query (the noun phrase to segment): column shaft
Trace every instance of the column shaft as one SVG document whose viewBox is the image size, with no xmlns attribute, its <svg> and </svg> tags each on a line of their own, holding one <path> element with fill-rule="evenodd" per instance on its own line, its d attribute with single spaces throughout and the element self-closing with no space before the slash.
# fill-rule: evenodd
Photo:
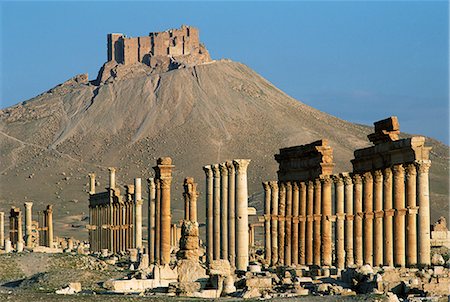
<svg viewBox="0 0 450 302">
<path fill-rule="evenodd" d="M 345 259 L 344 236 L 344 220 L 345 216 L 344 207 L 344 185 L 342 177 L 336 175 L 334 178 L 335 187 L 336 213 L 336 223 L 335 234 L 336 242 L 335 240 L 336 258 L 336 267 L 339 269 L 343 269 L 345 266 Z"/>
<path fill-rule="evenodd" d="M 25 233 L 26 243 L 26 247 L 31 248 L 33 244 L 32 239 L 32 209 L 33 203 L 31 202 L 25 202 Z"/>
<path fill-rule="evenodd" d="M 383 178 L 382 171 L 378 170 L 373 172 L 374 180 L 374 234 L 374 252 L 373 256 L 374 266 L 379 266 L 383 264 Z"/>
<path fill-rule="evenodd" d="M 421 161 L 418 165 L 418 177 L 417 195 L 418 199 L 419 213 L 418 219 L 419 225 L 418 258 L 418 263 L 422 265 L 430 265 L 431 258 L 430 237 L 430 211 L 429 188 L 429 169 L 432 162 L 428 160 L 426 161 Z"/>
<path fill-rule="evenodd" d="M 220 181 L 221 179 L 220 188 L 220 212 L 221 216 L 220 219 L 221 225 L 220 229 L 221 233 L 221 259 L 229 260 L 228 247 L 228 170 L 225 163 L 221 163 L 219 166 L 220 172 Z"/>
<path fill-rule="evenodd" d="M 346 216 L 345 225 L 345 263 L 346 267 L 354 266 L 354 255 L 353 240 L 354 236 L 353 231 L 354 227 L 353 224 L 354 220 L 353 203 L 353 182 L 351 178 L 348 173 L 342 173 L 343 178 L 344 182 L 344 204 Z"/>
<path fill-rule="evenodd" d="M 155 260 L 157 264 L 160 264 L 161 250 L 161 244 L 160 246 L 161 240 L 161 183 L 160 179 L 156 178 L 155 179 L 155 185 L 156 189 L 155 198 Z M 128 207 L 127 205 L 127 209 L 128 211 Z"/>
<path fill-rule="evenodd" d="M 213 239 L 214 243 L 213 244 L 213 256 L 214 260 L 220 259 L 221 243 L 221 233 L 220 226 L 221 228 L 220 213 L 220 174 L 219 165 L 216 164 L 211 166 L 212 168 L 214 178 L 213 179 L 214 186 L 213 193 L 213 224 L 214 222 L 213 229 L 214 234 Z"/>
<path fill-rule="evenodd" d="M 298 225 L 299 233 L 298 238 L 299 236 L 299 247 L 298 251 L 299 257 L 298 263 L 301 265 L 306 265 L 306 238 L 307 210 L 307 188 L 305 182 L 300 182 L 299 187 L 299 220 Z"/>
<path fill-rule="evenodd" d="M 203 167 L 204 172 L 206 177 L 206 192 L 205 196 L 206 200 L 205 205 L 206 203 L 206 250 L 207 260 L 209 264 L 213 259 L 213 243 L 214 245 L 213 238 L 213 175 L 210 164 Z"/>
<path fill-rule="evenodd" d="M 299 261 L 299 239 L 298 235 L 299 227 L 299 186 L 297 182 L 293 182 L 292 185 L 292 222 L 291 257 L 291 262 L 294 266 L 298 265 Z"/>
<path fill-rule="evenodd" d="M 404 267 L 405 265 L 405 216 L 406 212 L 405 205 L 405 190 L 404 167 L 401 165 L 394 165 L 393 170 L 393 178 L 394 206 L 395 210 L 394 223 L 394 262 L 395 266 L 399 266 Z"/>
<path fill-rule="evenodd" d="M 415 164 L 409 164 L 406 168 L 406 200 L 408 212 L 407 214 L 406 237 L 406 263 L 409 267 L 417 265 L 417 220 L 416 213 L 417 215 L 416 192 L 416 183 L 417 175 L 416 168 Z"/>
<path fill-rule="evenodd" d="M 154 178 L 148 178 L 148 190 L 149 194 L 148 201 L 149 199 L 148 218 L 148 247 L 149 263 L 154 263 L 155 259 L 155 205 L 156 189 L 155 185 Z M 120 212 L 120 218 L 122 225 L 124 224 L 122 215 L 123 215 L 122 205 L 121 207 Z M 123 249 L 123 243 L 121 243 L 121 249 Z M 121 241 L 123 240 L 122 233 L 121 235 Z"/>
<path fill-rule="evenodd" d="M 229 260 L 232 267 L 235 267 L 236 249 L 236 226 L 235 228 L 236 222 L 236 215 L 235 208 L 236 204 L 235 199 L 235 184 L 236 178 L 235 173 L 235 169 L 232 161 L 227 161 L 226 163 L 228 170 L 228 246 Z"/>
<path fill-rule="evenodd" d="M 142 206 L 143 202 L 141 192 L 141 178 L 135 178 L 134 182 L 135 188 L 134 200 L 135 206 L 135 236 L 136 248 L 138 249 L 143 249 L 142 240 Z M 113 217 L 116 215 L 113 213 Z M 115 208 L 113 209 L 115 213 Z"/>
<path fill-rule="evenodd" d="M 264 227 L 265 241 L 264 239 L 265 245 L 265 259 L 266 263 L 270 263 L 271 257 L 271 249 L 270 218 L 271 213 L 270 210 L 271 200 L 270 187 L 268 182 L 263 182 L 262 185 L 263 185 L 264 193 L 264 216 L 265 220 Z"/>
<path fill-rule="evenodd" d="M 321 210 L 322 214 L 321 223 L 321 231 L 322 235 L 321 238 L 321 264 L 325 266 L 332 266 L 332 227 L 331 223 L 332 215 L 332 180 L 329 176 L 325 176 L 322 180 L 322 199 Z"/>
<path fill-rule="evenodd" d="M 385 168 L 383 171 L 383 205 L 384 209 L 383 230 L 383 241 L 384 245 L 383 254 L 383 259 L 384 265 L 390 266 L 394 266 L 393 247 L 393 216 L 394 214 L 392 196 L 393 196 L 392 185 L 392 170 L 389 168 Z"/>
<path fill-rule="evenodd" d="M 247 176 L 247 167 L 251 160 L 245 159 L 233 160 L 236 172 L 236 233 L 237 237 L 236 244 L 236 269 L 246 271 L 248 266 L 249 257 L 248 234 L 248 199 Z"/>
<path fill-rule="evenodd" d="M 270 211 L 271 215 L 271 266 L 277 265 L 278 261 L 278 202 L 279 196 L 278 185 L 277 181 L 269 181 L 269 185 L 271 189 L 271 207 Z"/>
<path fill-rule="evenodd" d="M 285 233 L 286 199 L 286 184 L 282 182 L 281 181 L 279 188 L 279 211 L 278 240 L 278 264 L 280 265 L 284 265 L 284 253 L 285 237 Z"/>
<path fill-rule="evenodd" d="M 48 205 L 47 208 L 46 212 L 47 214 L 47 225 L 48 227 L 47 240 L 49 247 L 53 247 L 53 237 L 54 239 L 53 232 L 53 212 L 52 205 Z"/>
<path fill-rule="evenodd" d="M 306 265 L 313 265 L 313 245 L 314 213 L 314 184 L 311 180 L 307 184 L 307 207 L 306 205 L 307 216 L 305 243 L 305 259 Z"/>
<path fill-rule="evenodd" d="M 364 231 L 363 238 L 364 242 L 363 246 L 364 264 L 373 265 L 373 178 L 371 172 L 366 172 L 363 176 L 363 197 L 364 227 Z"/>
<path fill-rule="evenodd" d="M 354 177 L 354 211 L 355 215 L 354 226 L 354 261 L 357 266 L 363 266 L 363 223 L 362 194 L 362 183 L 361 176 L 355 173 Z"/>
<path fill-rule="evenodd" d="M 285 225 L 285 252 L 284 263 L 285 265 L 290 266 L 291 264 L 291 257 L 292 225 L 292 186 L 290 182 L 286 182 L 286 213 L 285 218 L 286 216 Z"/>
<path fill-rule="evenodd" d="M 314 220 L 313 243 L 313 265 L 321 266 L 321 227 L 321 205 L 322 201 L 321 190 L 321 184 L 320 179 L 316 179 L 314 183 Z"/>
</svg>

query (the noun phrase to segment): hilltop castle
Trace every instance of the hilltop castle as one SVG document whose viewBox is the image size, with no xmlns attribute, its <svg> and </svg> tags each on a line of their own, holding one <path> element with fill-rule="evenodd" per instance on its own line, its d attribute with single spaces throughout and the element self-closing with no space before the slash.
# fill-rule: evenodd
<svg viewBox="0 0 450 302">
<path fill-rule="evenodd" d="M 190 26 L 183 25 L 180 29 L 173 29 L 162 32 L 151 32 L 148 36 L 136 37 L 127 37 L 123 34 L 119 33 L 111 33 L 107 35 L 108 58 L 108 62 L 113 61 L 117 63 L 127 65 L 139 62 L 152 66 L 155 57 L 184 57 L 189 56 L 201 61 L 210 61 L 209 55 L 205 47 L 199 41 L 199 33 L 198 29 Z"/>
</svg>

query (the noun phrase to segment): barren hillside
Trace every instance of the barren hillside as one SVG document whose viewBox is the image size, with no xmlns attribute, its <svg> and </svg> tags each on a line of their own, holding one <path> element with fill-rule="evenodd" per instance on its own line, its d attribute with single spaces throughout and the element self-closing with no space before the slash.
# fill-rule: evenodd
<svg viewBox="0 0 450 302">
<path fill-rule="evenodd" d="M 243 64 L 227 61 L 217 61 L 158 74 L 150 73 L 143 64 L 128 67 L 116 78 L 98 86 L 88 82 L 71 80 L 28 101 L 0 111 L 0 178 L 1 190 L 0 211 L 9 211 L 11 204 L 22 207 L 25 200 L 34 200 L 34 211 L 42 210 L 46 204 L 54 203 L 56 230 L 55 235 L 70 235 L 86 239 L 85 218 L 88 211 L 87 192 L 87 172 L 97 172 L 100 189 L 107 185 L 107 166 L 116 166 L 119 185 L 132 183 L 134 177 L 150 178 L 157 158 L 161 156 L 171 156 L 176 167 L 173 185 L 173 219 L 180 219 L 182 206 L 182 179 L 187 176 L 193 176 L 199 184 L 200 193 L 204 192 L 204 175 L 201 166 L 235 158 L 252 158 L 249 170 L 249 194 L 255 194 L 254 204 L 259 205 L 262 180 L 276 179 L 277 165 L 273 157 L 279 148 L 308 143 L 321 138 L 328 138 L 333 149 L 337 172 L 350 170 L 354 149 L 370 145 L 366 135 L 372 131 L 370 127 L 353 124 L 328 115 L 291 98 Z M 448 147 L 430 139 L 429 144 L 433 146 L 431 175 L 432 205 L 432 221 L 443 215 L 448 215 Z M 199 219 L 204 221 L 204 195 L 200 195 Z"/>
</svg>

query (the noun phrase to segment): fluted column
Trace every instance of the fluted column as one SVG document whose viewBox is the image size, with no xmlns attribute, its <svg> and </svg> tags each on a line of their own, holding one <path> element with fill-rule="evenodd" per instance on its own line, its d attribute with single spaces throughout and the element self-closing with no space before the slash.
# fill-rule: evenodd
<svg viewBox="0 0 450 302">
<path fill-rule="evenodd" d="M 417 192 L 419 211 L 419 230 L 418 253 L 418 263 L 422 265 L 430 265 L 431 258 L 430 235 L 430 212 L 429 189 L 429 169 L 431 165 L 431 161 L 427 160 L 428 161 L 422 161 L 418 163 L 418 173 L 417 180 L 418 184 L 417 188 Z"/>
<path fill-rule="evenodd" d="M 383 203 L 384 211 L 383 230 L 384 244 L 383 255 L 383 259 L 384 265 L 390 266 L 394 266 L 393 245 L 393 218 L 395 210 L 393 208 L 393 202 L 392 198 L 393 194 L 392 187 L 392 172 L 391 168 L 385 168 L 383 171 Z"/>
<path fill-rule="evenodd" d="M 136 247 L 137 249 L 141 249 L 143 248 L 142 241 L 142 207 L 143 203 L 142 196 L 141 191 L 142 193 L 141 184 L 141 178 L 135 178 L 134 182 L 135 190 L 134 198 L 135 208 L 135 239 Z M 115 209 L 110 209 L 113 210 Z"/>
<path fill-rule="evenodd" d="M 408 164 L 406 167 L 406 197 L 407 211 L 406 240 L 406 263 L 408 267 L 417 265 L 417 216 L 418 210 L 416 202 L 416 181 L 417 175 L 416 168 L 415 164 Z"/>
<path fill-rule="evenodd" d="M 213 242 L 214 240 L 213 246 L 214 250 L 213 251 L 213 256 L 214 260 L 220 259 L 221 246 L 221 233 L 220 226 L 221 228 L 220 213 L 220 170 L 218 164 L 211 165 L 213 175 L 213 235 Z"/>
<path fill-rule="evenodd" d="M 299 225 L 299 186 L 297 182 L 293 182 L 292 185 L 292 225 L 291 248 L 291 262 L 293 266 L 298 265 L 299 261 L 299 256 L 298 258 L 299 250 L 299 239 L 298 235 Z"/>
<path fill-rule="evenodd" d="M 228 246 L 229 260 L 232 267 L 235 267 L 236 249 L 236 217 L 235 204 L 236 206 L 235 199 L 235 184 L 236 178 L 235 173 L 235 169 L 232 161 L 227 161 L 226 165 L 228 169 Z M 270 206 L 270 199 L 269 201 L 269 208 Z M 270 247 L 269 250 L 270 253 Z"/>
<path fill-rule="evenodd" d="M 25 231 L 26 247 L 31 248 L 33 244 L 32 239 L 32 209 L 33 203 L 31 202 L 25 202 L 24 207 L 25 205 Z"/>
<path fill-rule="evenodd" d="M 284 264 L 288 266 L 291 265 L 291 257 L 292 225 L 292 186 L 290 182 L 286 182 L 286 205 L 285 226 L 285 251 Z"/>
<path fill-rule="evenodd" d="M 313 243 L 313 264 L 320 266 L 321 264 L 321 217 L 322 219 L 321 212 L 322 197 L 321 194 L 321 184 L 320 179 L 316 179 L 314 183 L 314 220 Z"/>
<path fill-rule="evenodd" d="M 364 230 L 363 238 L 364 242 L 363 249 L 364 260 L 364 264 L 368 264 L 373 265 L 373 178 L 371 172 L 367 172 L 363 174 L 363 198 L 364 224 L 363 232 Z"/>
<path fill-rule="evenodd" d="M 405 265 L 405 216 L 406 212 L 405 205 L 405 187 L 404 168 L 401 164 L 393 166 L 393 181 L 394 203 L 395 212 L 394 221 L 394 265 L 404 267 Z"/>
<path fill-rule="evenodd" d="M 354 226 L 354 253 L 355 263 L 358 267 L 363 265 L 363 219 L 362 196 L 363 198 L 362 191 L 362 180 L 360 175 L 356 174 L 353 176 L 354 188 L 354 211 L 355 215 Z"/>
<path fill-rule="evenodd" d="M 161 249 L 160 241 L 161 235 L 161 183 L 160 179 L 156 178 L 155 179 L 155 189 L 156 187 L 155 196 L 155 262 L 160 265 Z M 128 210 L 128 206 L 127 204 L 127 208 Z"/>
<path fill-rule="evenodd" d="M 171 214 L 171 183 L 172 179 L 171 172 L 173 167 L 171 164 L 172 162 L 170 158 L 164 158 L 166 161 L 164 163 L 159 165 L 161 170 L 161 179 L 160 177 L 161 185 L 161 239 L 160 237 L 161 245 L 161 263 L 162 265 L 170 263 L 170 236 Z"/>
<path fill-rule="evenodd" d="M 148 178 L 148 196 L 149 200 L 148 209 L 148 247 L 149 263 L 154 263 L 155 259 L 155 251 L 154 253 L 155 247 L 155 205 L 156 189 L 155 185 L 154 178 Z M 120 216 L 122 222 L 122 208 L 121 206 Z M 121 236 L 121 240 L 123 240 L 122 235 Z M 122 250 L 123 248 L 122 244 L 121 246 Z"/>
<path fill-rule="evenodd" d="M 214 251 L 213 244 L 214 244 L 213 239 L 213 173 L 210 165 L 202 167 L 205 173 L 206 179 L 206 203 L 205 201 L 206 207 L 206 227 L 207 225 L 206 232 L 206 252 L 208 264 L 213 258 L 213 249 Z"/>
<path fill-rule="evenodd" d="M 306 238 L 307 210 L 307 187 L 305 182 L 300 182 L 299 185 L 299 222 L 298 224 L 299 234 L 298 236 L 299 238 L 298 245 L 299 243 L 298 254 L 299 259 L 298 262 L 301 266 L 306 264 Z"/>
<path fill-rule="evenodd" d="M 5 247 L 5 227 L 4 220 L 5 214 L 4 212 L 0 212 L 0 247 L 3 248 Z"/>
<path fill-rule="evenodd" d="M 331 222 L 332 216 L 332 181 L 331 177 L 326 175 L 321 181 L 322 183 L 322 199 L 321 210 L 322 214 L 321 223 L 321 234 L 322 232 L 321 241 L 321 264 L 325 266 L 332 266 L 332 226 Z"/>
<path fill-rule="evenodd" d="M 229 260 L 228 247 L 228 170 L 225 163 L 219 164 L 221 181 L 220 192 L 220 211 L 221 215 L 220 219 L 221 225 L 221 259 Z"/>
<path fill-rule="evenodd" d="M 277 265 L 278 261 L 278 208 L 279 192 L 278 185 L 277 181 L 269 181 L 269 185 L 271 189 L 271 207 L 270 211 L 271 215 L 271 266 Z"/>
<path fill-rule="evenodd" d="M 335 240 L 336 258 L 336 267 L 339 269 L 343 269 L 345 266 L 345 259 L 344 236 L 344 222 L 345 218 L 344 205 L 344 183 L 342 178 L 340 175 L 336 175 L 333 179 L 335 184 L 334 189 L 335 187 L 336 212 L 336 223 L 335 234 L 336 242 Z"/>
<path fill-rule="evenodd" d="M 53 247 L 53 240 L 54 236 L 53 235 L 53 209 L 52 205 L 48 205 L 46 210 L 47 222 L 48 231 L 47 232 L 47 242 L 49 247 Z"/>
<path fill-rule="evenodd" d="M 373 245 L 374 249 L 373 258 L 373 262 L 374 266 L 379 266 L 383 264 L 383 176 L 382 171 L 378 170 L 373 172 L 374 184 L 374 219 L 374 243 Z"/>
<path fill-rule="evenodd" d="M 345 263 L 346 267 L 354 266 L 354 255 L 353 240 L 354 236 L 353 232 L 354 228 L 353 194 L 353 181 L 348 173 L 342 173 L 341 175 L 344 181 L 344 204 L 346 216 L 345 225 Z"/>
<path fill-rule="evenodd" d="M 96 183 L 95 178 L 96 177 L 95 173 L 89 173 L 90 184 L 89 187 L 89 194 L 95 194 L 96 190 L 95 191 L 96 187 Z"/>
<path fill-rule="evenodd" d="M 236 172 L 236 236 L 237 234 L 236 243 L 236 269 L 246 271 L 248 266 L 249 257 L 248 234 L 248 199 L 247 176 L 247 170 L 250 160 L 248 159 L 239 159 L 233 161 Z"/>
<path fill-rule="evenodd" d="M 279 185 L 279 215 L 278 228 L 278 257 L 279 255 L 278 264 L 280 265 L 284 265 L 284 256 L 285 234 L 285 226 L 286 204 L 286 185 L 283 181 Z"/>
<path fill-rule="evenodd" d="M 313 241 L 314 219 L 314 184 L 312 181 L 308 181 L 307 186 L 307 204 L 306 209 L 307 213 L 306 222 L 307 220 L 306 226 L 305 257 L 306 265 L 312 265 L 314 256 L 313 255 Z"/>
<path fill-rule="evenodd" d="M 271 237 L 270 222 L 271 214 L 270 210 L 271 200 L 271 194 L 270 187 L 268 182 L 262 182 L 262 184 L 264 191 L 264 217 L 265 221 L 264 225 L 265 243 L 265 259 L 266 263 L 270 263 L 271 257 Z"/>
</svg>

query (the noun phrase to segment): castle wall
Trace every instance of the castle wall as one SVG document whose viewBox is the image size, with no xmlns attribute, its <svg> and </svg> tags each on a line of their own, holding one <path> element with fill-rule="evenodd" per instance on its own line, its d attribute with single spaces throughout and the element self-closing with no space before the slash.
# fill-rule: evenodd
<svg viewBox="0 0 450 302">
<path fill-rule="evenodd" d="M 149 36 L 145 36 L 147 37 L 138 37 L 138 45 L 139 43 L 138 54 L 139 62 L 144 62 L 144 57 L 151 52 L 151 40 Z"/>
<path fill-rule="evenodd" d="M 139 48 L 139 38 L 125 38 L 124 40 L 123 38 L 124 48 L 124 58 L 123 62 L 125 65 L 132 64 L 139 62 L 139 52 L 138 54 Z"/>
</svg>

